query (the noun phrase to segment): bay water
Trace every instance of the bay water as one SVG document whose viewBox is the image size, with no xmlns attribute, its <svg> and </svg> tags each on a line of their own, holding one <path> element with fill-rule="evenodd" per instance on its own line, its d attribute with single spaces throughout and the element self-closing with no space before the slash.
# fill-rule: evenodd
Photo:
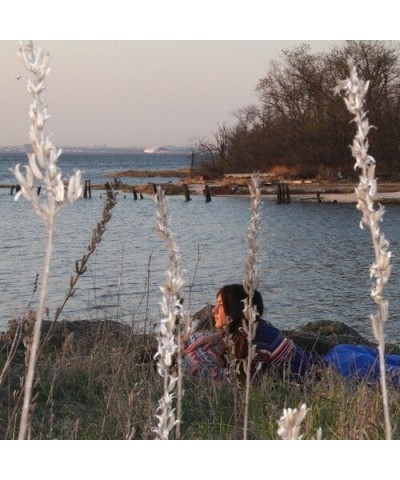
<svg viewBox="0 0 400 480">
<path fill-rule="evenodd" d="M 369 230 L 359 229 L 361 215 L 354 204 L 293 202 L 287 205 L 278 205 L 273 197 L 264 197 L 261 209 L 260 249 L 259 256 L 260 288 L 266 307 L 266 318 L 281 328 L 292 328 L 315 320 L 339 320 L 351 326 L 372 340 L 370 316 L 376 309 L 370 297 L 372 281 L 369 277 L 369 268 L 374 259 Z M 135 201 L 132 195 L 120 193 L 103 239 L 89 261 L 88 270 L 79 280 L 75 294 L 67 303 L 60 318 L 72 320 L 83 319 L 95 320 L 108 318 L 135 324 L 139 330 L 145 321 L 148 326 L 158 324 L 160 316 L 160 289 L 168 262 L 166 247 L 155 231 L 156 206 L 151 195 Z M 167 197 L 174 238 L 180 250 L 184 282 L 185 306 L 193 313 L 208 304 L 214 303 L 217 289 L 227 283 L 241 283 L 247 246 L 246 235 L 251 216 L 249 196 L 219 196 L 206 203 L 203 196 L 197 195 L 188 203 L 183 196 Z M 39 291 L 34 289 L 36 277 L 40 288 L 44 256 L 45 234 L 43 224 L 23 197 L 16 202 L 7 187 L 0 190 L 1 219 L 0 242 L 0 330 L 5 330 L 9 320 L 21 314 L 27 306 L 37 307 Z M 57 218 L 48 301 L 48 316 L 52 320 L 56 309 L 62 302 L 77 260 L 85 253 L 94 227 L 101 217 L 105 193 L 94 189 L 91 199 L 82 199 L 62 211 Z M 109 172 L 130 170 L 158 170 L 188 168 L 190 159 L 185 155 L 104 154 L 62 155 L 58 164 L 66 177 L 79 168 L 84 171 L 83 179 L 89 179 L 93 183 L 105 183 Z M 385 329 L 388 342 L 400 342 L 400 304 L 399 205 L 387 205 L 381 229 L 391 244 L 393 270 L 385 293 L 389 301 L 389 322 Z M 25 156 L 1 154 L 0 159 L 0 184 L 12 184 L 16 181 L 9 169 L 17 163 L 25 164 Z M 124 178 L 124 183 L 164 182 L 172 179 Z"/>
</svg>

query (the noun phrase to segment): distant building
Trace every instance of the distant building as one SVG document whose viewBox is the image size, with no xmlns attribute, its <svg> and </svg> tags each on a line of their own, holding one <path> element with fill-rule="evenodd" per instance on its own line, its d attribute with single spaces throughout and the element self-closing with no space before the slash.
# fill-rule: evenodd
<svg viewBox="0 0 400 480">
<path fill-rule="evenodd" d="M 166 154 L 171 153 L 167 148 L 163 147 L 149 147 L 144 150 L 144 153 L 149 154 Z"/>
</svg>

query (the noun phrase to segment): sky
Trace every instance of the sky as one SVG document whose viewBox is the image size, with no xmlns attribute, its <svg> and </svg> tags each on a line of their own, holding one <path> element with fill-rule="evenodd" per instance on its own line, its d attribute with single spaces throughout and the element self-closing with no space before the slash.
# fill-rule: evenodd
<svg viewBox="0 0 400 480">
<path fill-rule="evenodd" d="M 134 3 L 115 0 L 111 3 L 95 3 L 78 1 L 22 0 L 5 0 L 7 15 L 0 16 L 0 106 L 0 146 L 28 144 L 28 110 L 31 99 L 25 88 L 28 75 L 17 54 L 18 40 L 33 39 L 35 46 L 49 51 L 51 72 L 46 80 L 45 102 L 51 117 L 45 127 L 55 146 L 69 146 L 152 147 L 170 145 L 192 145 L 195 139 L 210 139 L 219 126 L 234 124 L 234 111 L 259 102 L 254 88 L 267 71 L 271 60 L 278 60 L 282 49 L 291 49 L 300 43 L 309 43 L 314 51 L 329 50 L 333 44 L 340 44 L 346 39 L 390 39 L 390 28 L 397 32 L 396 16 L 388 16 L 384 7 L 386 0 L 380 2 L 382 8 L 369 11 L 343 0 L 338 0 L 329 7 L 306 0 L 299 2 L 288 0 L 276 4 L 262 0 L 248 0 L 245 4 L 236 0 L 191 0 L 150 0 Z M 378 27 L 380 18 L 384 19 L 384 32 L 380 33 Z M 371 30 L 369 14 L 375 24 Z"/>
<path fill-rule="evenodd" d="M 178 145 L 190 145 L 194 138 L 207 139 L 223 122 L 230 126 L 234 121 L 233 112 L 258 102 L 255 89 L 258 80 L 264 76 L 271 60 L 278 59 L 282 50 L 306 42 L 318 51 L 332 47 L 331 41 L 192 40 L 54 40 L 35 40 L 34 45 L 50 53 L 50 73 L 46 80 L 47 89 L 44 96 L 50 115 L 46 128 L 56 145 L 90 146 L 103 144 L 116 147 Z M 27 114 L 31 98 L 26 89 L 26 82 L 29 75 L 17 53 L 19 42 L 1 40 L 0 48 L 0 93 L 2 97 L 0 113 L 0 145 L 20 145 L 28 142 L 29 119 Z"/>
</svg>

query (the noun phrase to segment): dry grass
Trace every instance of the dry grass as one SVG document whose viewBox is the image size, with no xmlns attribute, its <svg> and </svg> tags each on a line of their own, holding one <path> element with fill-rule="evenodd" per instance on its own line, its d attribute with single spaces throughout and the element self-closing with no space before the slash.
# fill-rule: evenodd
<svg viewBox="0 0 400 480">
<path fill-rule="evenodd" d="M 156 347 L 156 338 L 131 335 L 130 331 L 116 322 L 93 323 L 83 336 L 68 337 L 60 344 L 50 344 L 38 361 L 35 398 L 30 435 L 32 439 L 154 439 L 153 425 L 157 402 L 162 392 L 162 381 L 157 373 L 153 357 Z M 302 385 L 283 379 L 273 372 L 254 381 L 250 393 L 248 428 L 248 439 L 278 439 L 277 422 L 285 407 L 297 408 L 304 402 L 311 408 L 302 425 L 301 432 L 306 440 L 315 438 L 317 429 L 321 426 L 323 439 L 384 439 L 384 419 L 380 392 L 378 386 L 345 380 L 333 371 L 327 370 L 320 373 L 320 380 L 310 377 Z M 242 411 L 234 419 L 234 388 L 227 382 L 217 383 L 210 380 L 185 376 L 181 434 L 181 439 L 243 439 Z M 17 354 L 0 389 L 0 439 L 15 439 L 19 412 L 17 395 L 24 370 L 22 348 Z M 397 400 L 399 391 L 389 387 L 389 398 L 393 427 L 393 439 L 400 439 L 400 406 Z M 0 369 L 5 363 L 7 351 L 0 353 Z M 239 396 L 244 396 L 244 389 L 240 389 Z M 14 410 L 18 417 L 11 416 Z"/>
</svg>

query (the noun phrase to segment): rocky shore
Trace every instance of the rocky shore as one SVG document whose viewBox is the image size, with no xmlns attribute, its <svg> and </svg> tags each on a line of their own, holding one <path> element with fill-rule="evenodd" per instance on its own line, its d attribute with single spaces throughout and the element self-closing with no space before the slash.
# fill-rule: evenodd
<svg viewBox="0 0 400 480">
<path fill-rule="evenodd" d="M 142 335 L 134 333 L 129 325 L 111 320 L 107 321 L 95 321 L 81 320 L 73 321 L 63 320 L 58 322 L 43 321 L 41 333 L 41 339 L 44 344 L 43 350 L 44 354 L 53 354 L 57 352 L 64 352 L 66 349 L 83 353 L 89 353 L 99 339 L 107 339 L 108 345 L 121 345 L 131 344 L 131 348 L 136 349 L 134 356 L 142 362 L 152 361 L 157 348 L 155 335 Z M 322 355 L 338 344 L 366 345 L 373 348 L 377 346 L 361 335 L 354 329 L 339 321 L 321 321 L 310 322 L 295 329 L 283 330 L 284 335 L 291 339 L 299 346 L 308 351 L 315 351 Z M 28 328 L 34 317 L 29 315 L 24 321 L 13 320 L 9 322 L 7 330 L 0 333 L 0 353 L 14 352 L 14 358 L 17 363 L 24 363 L 24 332 Z M 197 330 L 208 330 L 213 328 L 212 306 L 208 305 L 194 314 L 192 318 Z M 400 354 L 400 346 L 396 344 L 386 344 L 386 353 Z"/>
</svg>

